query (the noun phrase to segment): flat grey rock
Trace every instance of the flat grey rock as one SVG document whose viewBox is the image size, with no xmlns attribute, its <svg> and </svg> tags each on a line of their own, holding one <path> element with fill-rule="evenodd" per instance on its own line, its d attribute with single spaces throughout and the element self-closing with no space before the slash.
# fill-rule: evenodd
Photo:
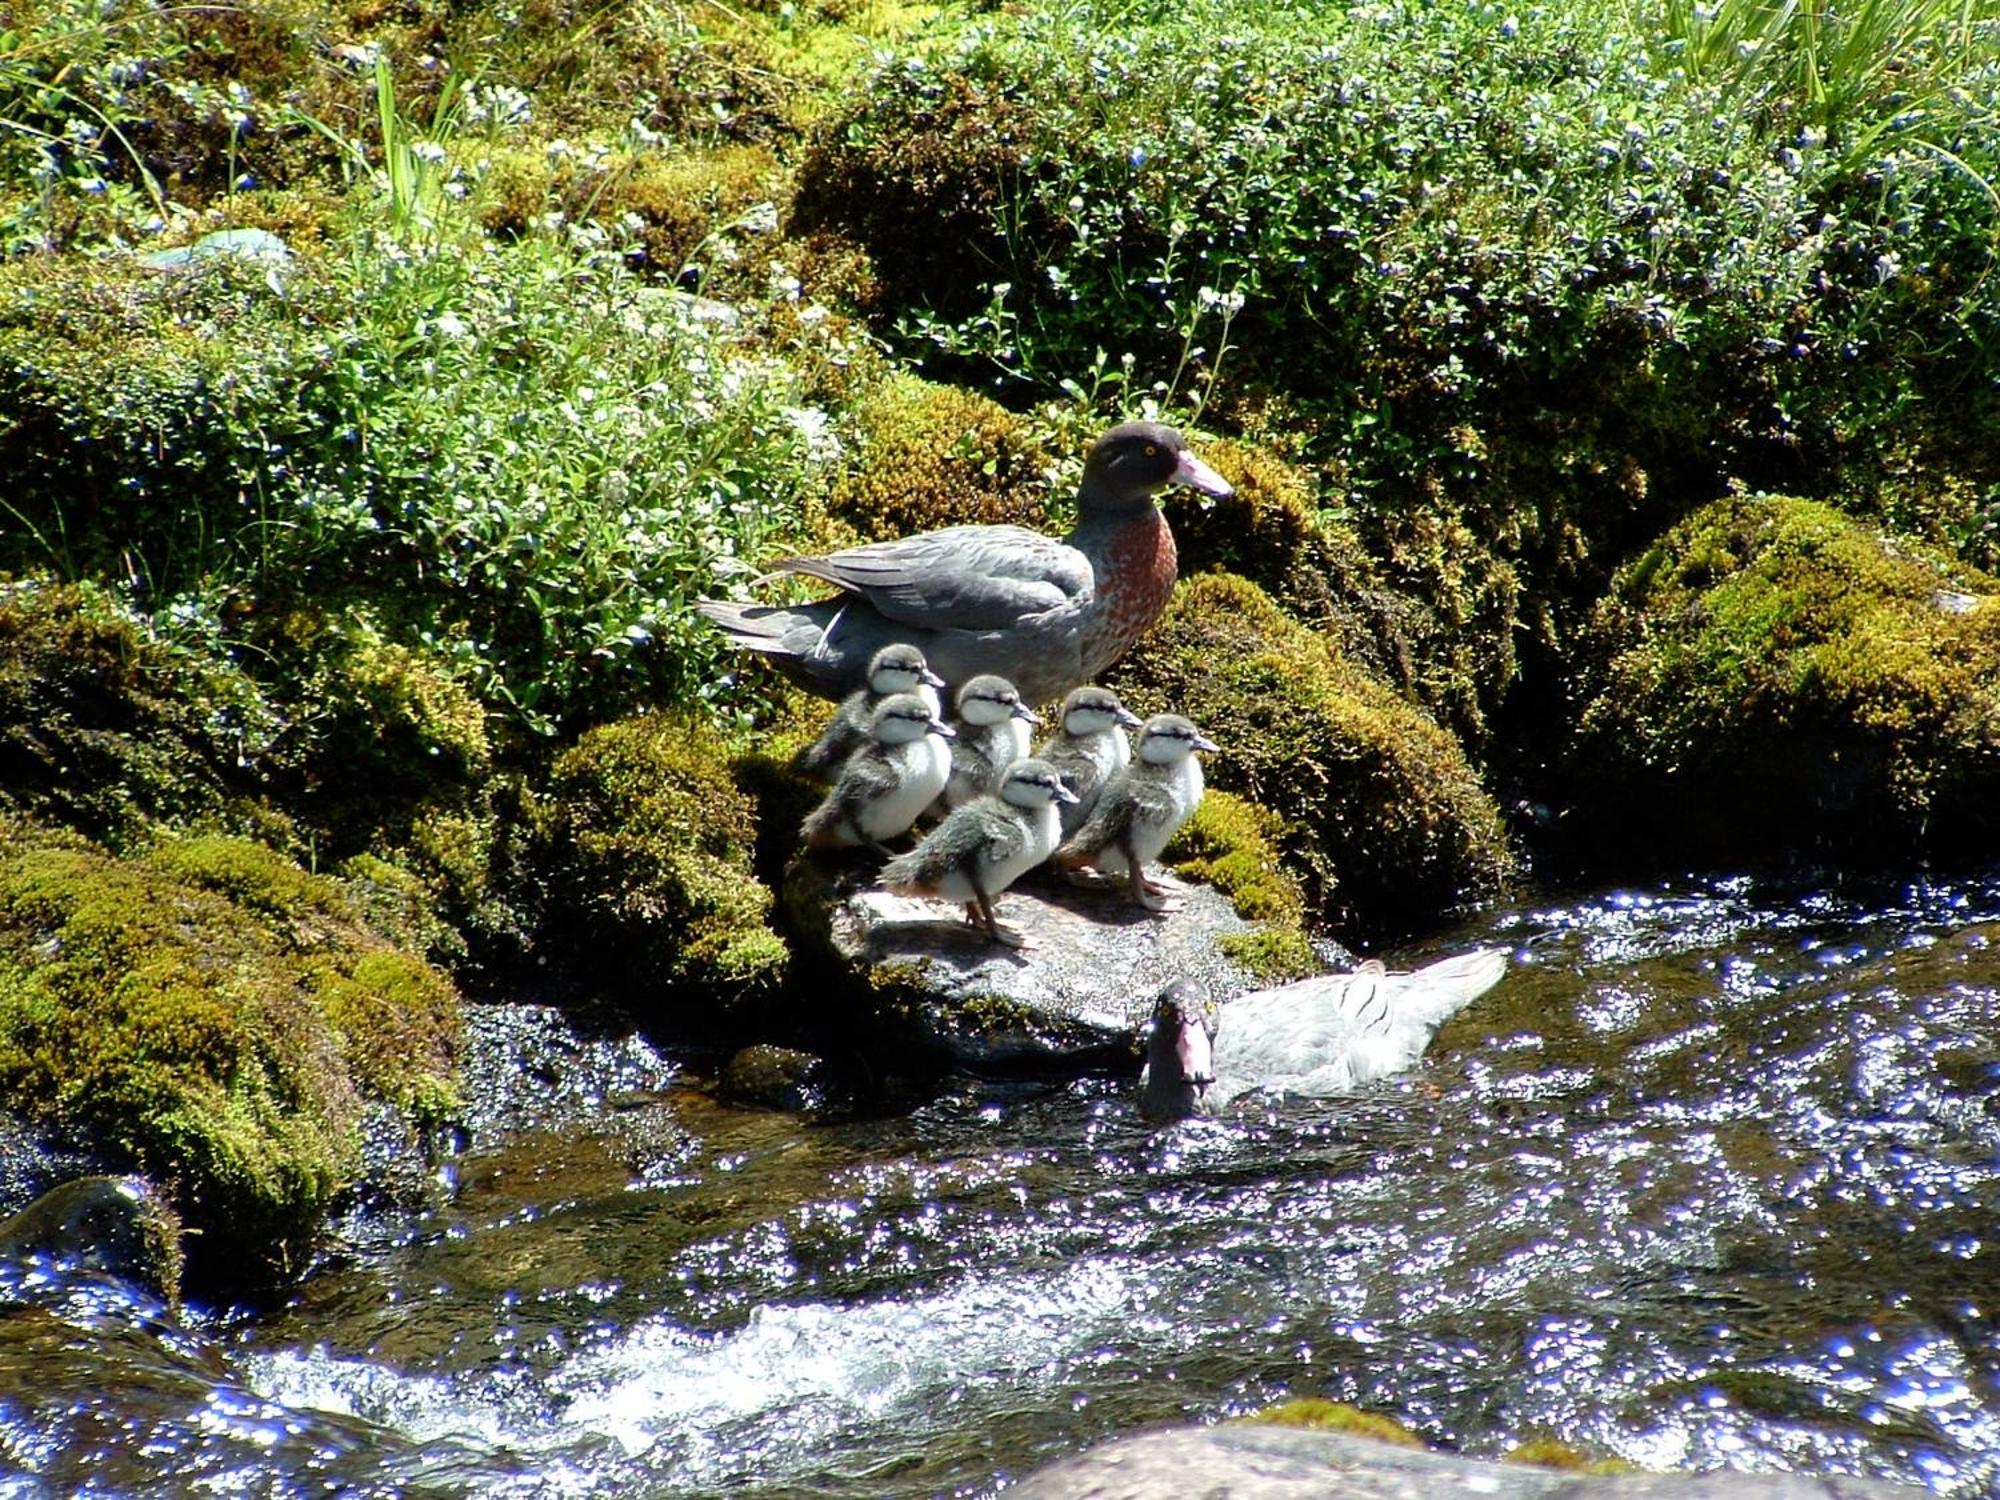
<svg viewBox="0 0 2000 1500">
<path fill-rule="evenodd" d="M 1359 1500 L 1686 1500 L 1905 1500 L 1928 1492 L 1911 1487 L 1855 1478 L 1736 1473 L 1591 1475 L 1468 1459 L 1343 1434 L 1256 1423 L 1230 1423 L 1208 1428 L 1176 1429 L 1120 1439 L 1037 1471 L 1007 1491 L 1010 1500 Z"/>
<path fill-rule="evenodd" d="M 783 903 L 788 929 L 842 981 L 864 1021 L 972 1071 L 1061 1072 L 1127 1059 L 1137 1067 L 1136 1032 L 1158 991 L 1175 978 L 1192 977 L 1216 994 L 1238 993 L 1254 983 L 1222 950 L 1224 936 L 1256 930 L 1211 888 L 1190 885 L 1181 911 L 1155 917 L 1130 904 L 1118 890 L 1076 890 L 1046 872 L 1035 872 L 994 903 L 1000 920 L 1032 936 L 1034 947 L 1016 951 L 994 943 L 956 904 L 897 896 L 872 886 L 873 861 L 834 864 L 801 857 L 787 873 Z"/>
</svg>

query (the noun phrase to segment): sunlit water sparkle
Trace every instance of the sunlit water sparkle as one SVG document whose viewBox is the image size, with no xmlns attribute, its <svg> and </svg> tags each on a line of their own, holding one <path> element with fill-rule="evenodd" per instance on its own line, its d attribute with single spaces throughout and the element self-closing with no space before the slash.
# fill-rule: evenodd
<svg viewBox="0 0 2000 1500">
<path fill-rule="evenodd" d="M 716 1105 L 669 1075 L 621 1074 L 636 1101 L 574 1108 L 556 1128 L 467 1153 L 451 1208 L 410 1223 L 357 1227 L 350 1254 L 276 1313 L 197 1330 L 208 1350 L 152 1355 L 173 1374 L 129 1382 L 117 1420 L 166 1473 L 319 1475 L 424 1493 L 681 1495 L 978 1493 L 1103 1437 L 1151 1422 L 1224 1419 L 1289 1394 L 1328 1395 L 1397 1417 L 1435 1444 L 1491 1457 L 1543 1434 L 1650 1466 L 1844 1472 L 1921 1483 L 1958 1500 L 2000 1491 L 2000 1267 L 1991 1208 L 2000 1194 L 2000 887 L 1916 885 L 1863 899 L 1730 880 L 1497 913 L 1451 942 L 1504 941 L 1517 956 L 1504 984 L 1447 1027 L 1423 1069 L 1342 1101 L 1253 1107 L 1238 1117 L 1148 1130 L 1116 1080 L 1029 1087 L 960 1082 L 895 1118 L 815 1125 Z M 0 1401 L 0 1450 L 46 1477 L 52 1417 Z"/>
</svg>

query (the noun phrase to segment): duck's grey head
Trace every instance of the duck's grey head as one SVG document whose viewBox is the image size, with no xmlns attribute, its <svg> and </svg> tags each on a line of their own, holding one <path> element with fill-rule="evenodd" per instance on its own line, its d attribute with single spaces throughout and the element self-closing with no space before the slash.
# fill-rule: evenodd
<svg viewBox="0 0 2000 1500">
<path fill-rule="evenodd" d="M 869 686 L 878 695 L 911 692 L 921 684 L 935 689 L 944 687 L 944 680 L 929 668 L 926 660 L 919 648 L 906 643 L 893 643 L 881 648 L 870 659 L 867 675 Z"/>
<path fill-rule="evenodd" d="M 1056 769 L 1047 761 L 1034 757 L 1026 757 L 1013 761 L 1005 770 L 998 792 L 1005 801 L 1022 808 L 1041 808 L 1057 802 L 1074 803 L 1079 800 L 1076 793 L 1065 784 Z"/>
<path fill-rule="evenodd" d="M 872 738 L 885 745 L 898 745 L 913 742 L 928 734 L 937 734 L 949 738 L 955 737 L 955 731 L 935 714 L 929 704 L 916 693 L 892 694 L 876 706 L 870 718 L 869 729 Z"/>
<path fill-rule="evenodd" d="M 1147 1070 L 1141 1108 L 1150 1117 L 1162 1119 L 1180 1118 L 1201 1111 L 1206 1090 L 1215 1082 L 1212 1021 L 1208 1006 L 1197 983 L 1183 978 L 1166 987 L 1154 1001 L 1146 1036 Z"/>
<path fill-rule="evenodd" d="M 1077 739 L 1104 732 L 1120 725 L 1130 728 L 1140 728 L 1141 720 L 1126 708 L 1111 690 L 1086 684 L 1073 690 L 1064 699 L 1060 721 L 1063 732 Z"/>
<path fill-rule="evenodd" d="M 1086 508 L 1120 509 L 1141 504 L 1171 485 L 1185 485 L 1211 497 L 1226 498 L 1234 493 L 1232 485 L 1191 451 L 1184 437 L 1174 428 L 1155 422 L 1135 421 L 1119 424 L 1101 435 L 1088 452 L 1078 500 Z"/>
<path fill-rule="evenodd" d="M 1138 756 L 1150 765 L 1174 765 L 1195 752 L 1216 752 L 1219 747 L 1201 735 L 1192 722 L 1183 716 L 1164 712 L 1149 718 L 1142 727 L 1138 748 Z"/>
<path fill-rule="evenodd" d="M 957 710 L 960 718 L 967 723 L 982 726 L 997 724 L 1016 717 L 1032 725 L 1042 721 L 1023 701 L 1019 693 L 1007 679 L 993 674 L 982 674 L 969 679 L 960 690 L 957 700 Z"/>
</svg>

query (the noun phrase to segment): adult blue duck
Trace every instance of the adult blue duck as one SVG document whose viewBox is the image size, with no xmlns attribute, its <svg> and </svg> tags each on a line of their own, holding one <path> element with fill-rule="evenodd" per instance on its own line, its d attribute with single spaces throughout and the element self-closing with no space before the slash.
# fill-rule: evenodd
<svg viewBox="0 0 2000 1500">
<path fill-rule="evenodd" d="M 1049 702 L 1095 677 L 1118 658 L 1159 618 L 1177 577 L 1174 537 L 1154 498 L 1169 486 L 1184 485 L 1220 499 L 1233 493 L 1230 484 L 1194 454 L 1176 429 L 1153 422 L 1127 422 L 1108 430 L 1090 447 L 1077 497 L 1078 523 L 1065 541 L 1012 525 L 965 525 L 782 562 L 779 569 L 823 580 L 842 592 L 798 608 L 702 600 L 698 609 L 725 630 L 734 645 L 765 655 L 789 678 L 822 697 L 839 698 L 863 684 L 869 659 L 883 646 L 897 641 L 913 644 L 954 688 L 978 674 L 993 673 L 1012 681 L 1029 703 Z"/>
<path fill-rule="evenodd" d="M 1448 957 L 1409 973 L 1391 973 L 1378 961 L 1364 962 L 1357 971 L 1322 975 L 1231 999 L 1213 1019 L 1195 983 L 1179 980 L 1159 994 L 1148 1026 L 1146 1067 L 1141 1085 L 1141 1112 L 1151 1119 L 1173 1119 L 1217 1110 L 1239 1095 L 1255 1092 L 1276 1096 L 1321 1097 L 1340 1094 L 1414 1066 L 1443 1022 L 1500 981 L 1507 967 L 1507 951 L 1491 947 Z"/>
</svg>

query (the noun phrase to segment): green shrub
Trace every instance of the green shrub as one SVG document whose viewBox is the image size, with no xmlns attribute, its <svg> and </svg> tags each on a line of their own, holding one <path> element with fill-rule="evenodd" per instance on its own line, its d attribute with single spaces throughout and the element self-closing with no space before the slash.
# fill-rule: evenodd
<svg viewBox="0 0 2000 1500">
<path fill-rule="evenodd" d="M 1221 749 L 1206 759 L 1208 780 L 1275 815 L 1286 865 L 1303 881 L 1310 914 L 1354 943 L 1424 926 L 1455 906 L 1496 893 L 1513 869 L 1497 812 L 1451 735 L 1384 685 L 1332 653 L 1310 630 L 1285 616 L 1253 583 L 1213 573 L 1182 582 L 1161 621 L 1115 671 L 1108 683 L 1135 709 L 1185 712 Z"/>
<path fill-rule="evenodd" d="M 88 289 L 77 270 L 0 269 L 0 415 L 19 463 L 9 561 L 56 560 L 70 572 L 140 572 L 156 608 L 187 594 L 245 593 L 278 608 L 294 593 L 370 599 L 388 640 L 442 657 L 489 708 L 539 732 L 649 698 L 686 702 L 713 690 L 721 647 L 690 611 L 690 600 L 796 520 L 812 428 L 785 369 L 616 266 L 533 240 L 489 254 L 355 255 L 274 279 L 222 262 L 148 282 L 120 276 Z"/>
<path fill-rule="evenodd" d="M 200 1233 L 191 1247 L 197 1271 L 240 1278 L 245 1266 L 296 1270 L 329 1204 L 360 1168 L 360 1110 L 365 1099 L 387 1100 L 416 1131 L 448 1107 L 459 1021 L 455 991 L 444 977 L 371 933 L 334 882 L 308 875 L 259 844 L 218 837 L 171 840 L 132 860 L 119 860 L 84 840 L 11 822 L 0 829 L 0 1096 L 7 1108 L 66 1132 L 170 1187 L 183 1218 Z"/>
<path fill-rule="evenodd" d="M 1013 403 L 1064 393 L 1102 407 L 1152 403 L 1249 428 L 1279 404 L 1312 465 L 1339 476 L 1346 519 L 1409 608 L 1399 619 L 1412 689 L 1453 728 L 1479 740 L 1524 666 L 1559 671 L 1570 634 L 1624 553 L 1732 480 L 1821 494 L 1852 493 L 1886 448 L 1945 449 L 1988 511 L 2000 470 L 2000 280 L 1992 275 L 2000 206 L 1992 108 L 2000 62 L 1945 38 L 1910 61 L 1924 88 L 1919 112 L 1879 68 L 1870 85 L 1889 129 L 1828 138 L 1810 102 L 1688 75 L 1649 18 L 1608 8 L 1349 7 L 1303 1 L 1280 6 L 1080 5 L 1008 11 L 941 43 L 885 57 L 858 102 L 821 132 L 803 176 L 799 223 L 852 238 L 871 257 L 876 321 L 932 377 L 993 384 Z"/>
</svg>

